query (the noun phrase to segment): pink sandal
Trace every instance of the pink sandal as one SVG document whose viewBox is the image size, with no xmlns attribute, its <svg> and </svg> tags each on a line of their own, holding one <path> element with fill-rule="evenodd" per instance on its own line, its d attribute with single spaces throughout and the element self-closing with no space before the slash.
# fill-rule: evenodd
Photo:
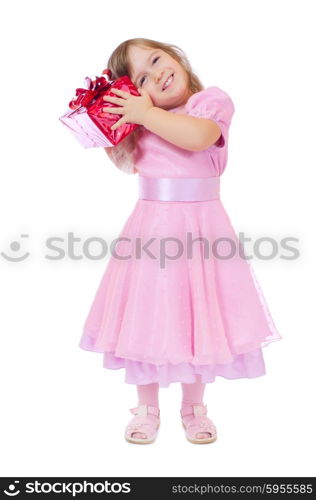
<svg viewBox="0 0 316 500">
<path fill-rule="evenodd" d="M 192 419 L 185 425 L 182 419 L 182 424 L 185 430 L 186 438 L 192 443 L 198 444 L 211 443 L 217 440 L 217 431 L 215 426 L 213 422 L 206 416 L 207 412 L 207 405 L 194 405 L 192 406 L 187 406 L 180 410 L 181 417 L 192 415 Z M 208 438 L 197 438 L 196 435 L 201 432 L 210 434 Z"/>
<path fill-rule="evenodd" d="M 160 413 L 159 408 L 152 406 L 144 404 L 134 408 L 130 409 L 130 412 L 136 415 L 129 423 L 125 431 L 125 439 L 129 442 L 137 444 L 148 444 L 153 442 L 156 438 L 160 424 L 160 419 L 158 424 L 153 423 L 152 419 L 148 418 L 148 415 L 156 415 L 159 419 Z M 137 438 L 133 437 L 133 434 L 141 432 L 143 433 L 148 437 L 144 438 Z"/>
</svg>

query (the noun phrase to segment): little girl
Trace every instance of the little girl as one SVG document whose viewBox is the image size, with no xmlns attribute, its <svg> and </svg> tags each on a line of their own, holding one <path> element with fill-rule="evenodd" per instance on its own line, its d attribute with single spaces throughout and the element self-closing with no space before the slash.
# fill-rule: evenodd
<svg viewBox="0 0 316 500">
<path fill-rule="evenodd" d="M 227 164 L 229 128 L 234 111 L 234 104 L 226 92 L 215 86 L 204 88 L 192 69 L 184 53 L 177 46 L 142 38 L 126 40 L 114 50 L 107 65 L 115 79 L 127 74 L 139 90 L 139 97 L 120 90 L 113 90 L 117 97 L 104 97 L 108 101 L 120 107 L 104 108 L 107 113 L 119 113 L 121 117 L 112 128 L 116 128 L 126 121 L 140 125 L 116 147 L 105 149 L 116 166 L 126 173 L 139 173 L 139 198 L 120 234 L 91 306 L 79 345 L 84 349 L 103 353 L 103 367 L 111 369 L 125 368 L 125 383 L 137 385 L 138 405 L 130 410 L 134 416 L 125 429 L 125 439 L 133 443 L 150 443 L 155 440 L 160 422 L 159 387 L 167 387 L 174 382 L 181 382 L 182 394 L 180 414 L 187 439 L 193 443 L 209 443 L 217 440 L 216 426 L 207 415 L 207 406 L 203 403 L 205 384 L 213 382 L 217 375 L 229 379 L 260 377 L 266 373 L 261 347 L 282 338 L 275 327 L 261 289 L 250 264 L 243 254 L 243 249 L 220 199 L 220 178 Z"/>
</svg>

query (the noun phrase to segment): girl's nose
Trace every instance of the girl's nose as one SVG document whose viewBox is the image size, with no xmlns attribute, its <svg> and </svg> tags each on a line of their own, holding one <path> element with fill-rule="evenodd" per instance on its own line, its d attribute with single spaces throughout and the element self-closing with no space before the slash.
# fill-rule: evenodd
<svg viewBox="0 0 316 500">
<path fill-rule="evenodd" d="M 161 82 L 161 80 L 163 73 L 160 71 L 154 75 L 154 79 L 155 83 L 157 83 Z"/>
</svg>

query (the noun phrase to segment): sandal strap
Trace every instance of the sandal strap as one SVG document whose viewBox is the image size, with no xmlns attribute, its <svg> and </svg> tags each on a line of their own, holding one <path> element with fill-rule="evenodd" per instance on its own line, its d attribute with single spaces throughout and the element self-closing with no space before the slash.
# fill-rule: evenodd
<svg viewBox="0 0 316 500">
<path fill-rule="evenodd" d="M 143 404 L 131 409 L 129 411 L 135 415 L 144 416 L 150 415 L 148 414 L 154 415 L 158 417 L 160 416 L 160 409 L 154 406 Z"/>
<path fill-rule="evenodd" d="M 129 423 L 126 427 L 125 432 L 126 432 L 126 436 L 131 437 L 134 432 L 140 432 L 145 434 L 147 439 L 153 436 L 154 436 L 157 431 L 158 427 L 156 423 L 153 422 L 148 419 L 148 416 L 144 416 L 136 415 Z"/>
<path fill-rule="evenodd" d="M 199 405 L 186 406 L 180 409 L 181 417 L 192 416 L 192 418 L 184 425 L 187 435 L 191 438 L 197 439 L 197 434 L 203 432 L 210 433 L 212 438 L 217 435 L 217 431 L 216 427 L 212 421 L 207 415 L 207 406 L 203 404 Z"/>
<path fill-rule="evenodd" d="M 182 417 L 190 415 L 197 416 L 202 416 L 207 414 L 207 406 L 202 404 L 203 405 L 194 405 L 186 406 L 180 409 L 181 418 Z"/>
<path fill-rule="evenodd" d="M 200 432 L 211 432 L 212 434 L 216 434 L 216 427 L 212 421 L 207 417 L 196 417 L 194 418 L 185 425 L 187 431 L 195 432 L 192 430 L 196 428 L 195 433 Z"/>
</svg>

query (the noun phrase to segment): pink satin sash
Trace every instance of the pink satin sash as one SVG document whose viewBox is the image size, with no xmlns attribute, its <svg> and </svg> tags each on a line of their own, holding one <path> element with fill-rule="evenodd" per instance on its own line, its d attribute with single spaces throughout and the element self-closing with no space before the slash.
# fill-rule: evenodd
<svg viewBox="0 0 316 500">
<path fill-rule="evenodd" d="M 216 199 L 219 199 L 220 195 L 220 176 L 203 178 L 156 178 L 139 175 L 139 198 L 141 199 L 167 201 L 204 201 Z"/>
</svg>

